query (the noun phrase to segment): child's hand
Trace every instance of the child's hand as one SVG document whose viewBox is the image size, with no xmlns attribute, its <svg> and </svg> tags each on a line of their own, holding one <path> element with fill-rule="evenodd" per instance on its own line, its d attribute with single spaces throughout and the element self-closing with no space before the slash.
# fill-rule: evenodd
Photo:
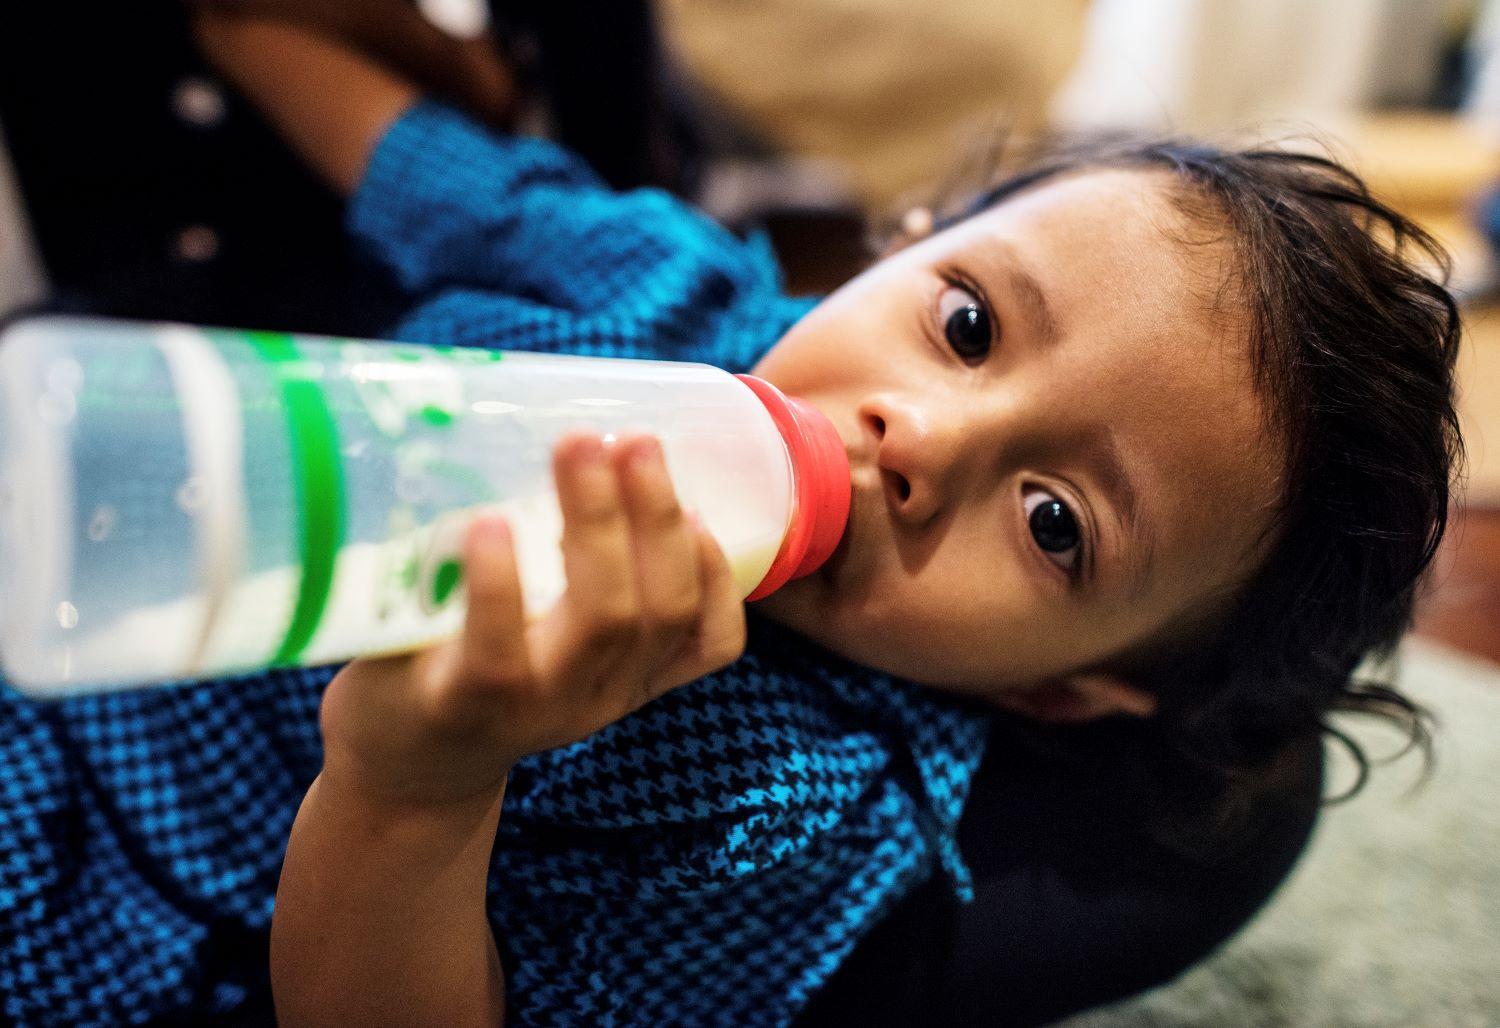
<svg viewBox="0 0 1500 1028">
<path fill-rule="evenodd" d="M 476 521 L 465 538 L 466 622 L 459 637 L 417 653 L 352 661 L 328 686 L 321 712 L 326 776 L 334 775 L 379 803 L 437 805 L 496 795 L 514 762 L 531 753 L 577 741 L 662 694 L 736 660 L 745 645 L 745 614 L 727 562 L 715 540 L 680 509 L 655 438 L 638 435 L 607 450 L 597 436 L 575 434 L 558 441 L 552 462 L 564 524 L 562 549 L 568 588 L 552 610 L 528 626 L 523 619 L 522 594 L 507 526 L 497 517 Z"/>
</svg>

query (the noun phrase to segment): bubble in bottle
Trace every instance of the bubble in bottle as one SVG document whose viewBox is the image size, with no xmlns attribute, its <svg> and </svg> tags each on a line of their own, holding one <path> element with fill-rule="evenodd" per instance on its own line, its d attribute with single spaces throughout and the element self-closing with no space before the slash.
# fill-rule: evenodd
<svg viewBox="0 0 1500 1028">
<path fill-rule="evenodd" d="M 200 508 L 204 500 L 205 488 L 200 476 L 192 476 L 181 483 L 175 494 L 175 502 L 180 509 L 190 513 Z"/>
<path fill-rule="evenodd" d="M 114 507 L 106 504 L 98 506 L 94 511 L 89 522 L 87 533 L 90 540 L 96 542 L 103 542 L 109 537 L 115 526 L 117 519 L 117 513 Z"/>
<path fill-rule="evenodd" d="M 63 358 L 53 362 L 46 375 L 46 380 L 50 391 L 59 393 L 75 392 L 80 388 L 83 378 L 83 371 L 79 362 L 71 358 Z"/>
<path fill-rule="evenodd" d="M 76 397 L 73 392 L 65 390 L 49 390 L 37 398 L 37 407 L 38 415 L 44 423 L 57 427 L 65 426 L 71 423 L 76 413 Z"/>
</svg>

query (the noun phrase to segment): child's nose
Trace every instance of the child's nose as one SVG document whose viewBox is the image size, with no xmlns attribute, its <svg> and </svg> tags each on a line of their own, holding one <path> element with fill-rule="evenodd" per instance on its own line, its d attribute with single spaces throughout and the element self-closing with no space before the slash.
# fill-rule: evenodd
<svg viewBox="0 0 1500 1028">
<path fill-rule="evenodd" d="M 875 453 L 887 505 L 895 518 L 913 525 L 925 524 L 942 511 L 949 502 L 957 475 L 961 474 L 964 429 L 960 420 L 952 414 L 886 399 L 872 401 L 862 406 L 861 417 L 864 427 L 875 438 Z"/>
</svg>

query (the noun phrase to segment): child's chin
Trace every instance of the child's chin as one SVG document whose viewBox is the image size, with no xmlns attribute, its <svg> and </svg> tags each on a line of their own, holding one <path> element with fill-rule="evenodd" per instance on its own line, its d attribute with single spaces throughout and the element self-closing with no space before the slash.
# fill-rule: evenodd
<svg viewBox="0 0 1500 1028">
<path fill-rule="evenodd" d="M 822 578 L 822 570 L 787 583 L 770 595 L 749 605 L 754 612 L 773 621 L 811 636 L 821 611 L 825 610 L 831 595 L 832 585 Z"/>
</svg>

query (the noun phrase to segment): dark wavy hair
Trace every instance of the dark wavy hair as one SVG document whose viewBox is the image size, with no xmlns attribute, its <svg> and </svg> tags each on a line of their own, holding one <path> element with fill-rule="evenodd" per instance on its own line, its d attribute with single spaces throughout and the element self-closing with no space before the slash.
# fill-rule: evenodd
<svg viewBox="0 0 1500 1028">
<path fill-rule="evenodd" d="M 1459 309 L 1446 287 L 1449 258 L 1433 237 L 1372 195 L 1360 177 L 1330 157 L 1276 148 L 1229 150 L 1192 142 L 1112 140 L 1076 144 L 1046 153 L 939 222 L 952 224 L 1057 176 L 1094 169 L 1160 170 L 1179 210 L 1229 243 L 1233 257 L 1231 294 L 1248 307 L 1251 366 L 1273 430 L 1285 444 L 1284 492 L 1276 509 L 1269 556 L 1213 625 L 1130 664 L 1131 676 L 1159 697 L 1159 727 L 1179 754 L 1230 783 L 1255 781 L 1290 741 L 1327 732 L 1351 750 L 1360 775 L 1345 797 L 1359 791 L 1371 764 L 1361 747 L 1327 720 L 1332 711 L 1361 711 L 1394 721 L 1431 764 L 1430 715 L 1386 681 L 1356 673 L 1367 657 L 1389 657 L 1411 622 L 1418 587 L 1444 533 L 1462 450 L 1454 399 L 1454 366 L 1461 330 Z"/>
</svg>

